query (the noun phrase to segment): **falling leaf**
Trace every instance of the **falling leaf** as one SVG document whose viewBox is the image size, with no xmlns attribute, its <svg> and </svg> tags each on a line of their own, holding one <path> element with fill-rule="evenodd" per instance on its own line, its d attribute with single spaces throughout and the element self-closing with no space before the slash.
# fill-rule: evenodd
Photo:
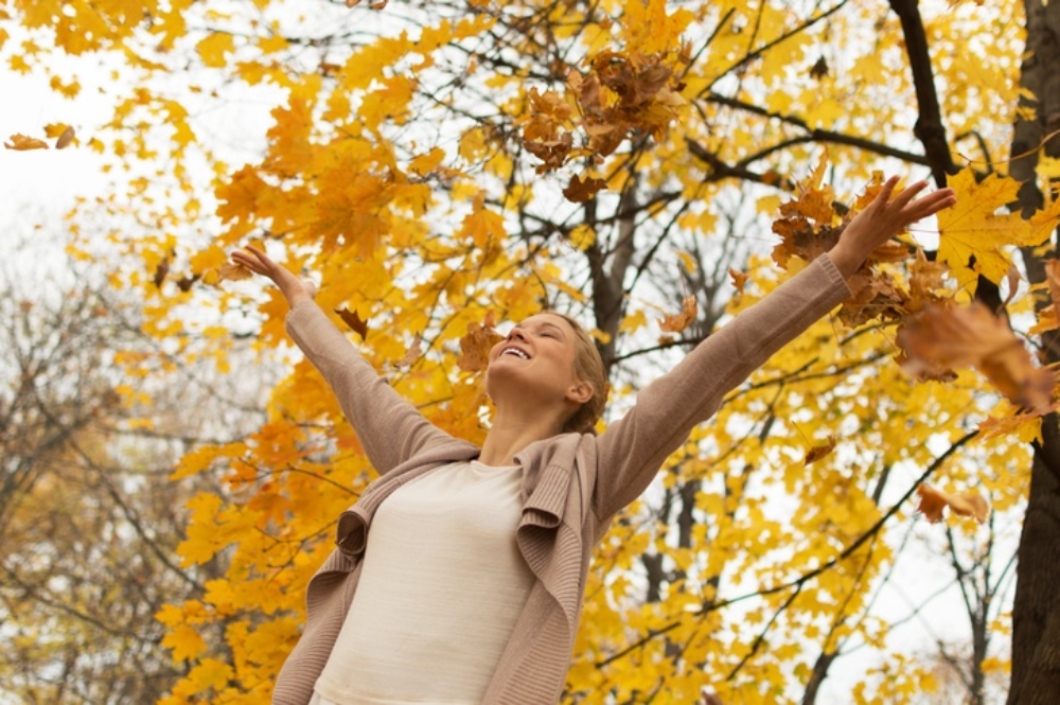
<svg viewBox="0 0 1060 705">
<path fill-rule="evenodd" d="M 697 304 L 694 296 L 690 295 L 684 298 L 682 302 L 682 311 L 677 314 L 664 316 L 660 323 L 660 327 L 664 332 L 673 333 L 678 333 L 684 330 L 695 320 L 697 312 Z"/>
<path fill-rule="evenodd" d="M 822 55 L 810 69 L 810 76 L 815 79 L 820 79 L 828 76 L 829 70 L 827 60 Z"/>
<path fill-rule="evenodd" d="M 603 179 L 592 177 L 587 177 L 583 180 L 579 175 L 574 175 L 571 179 L 569 185 L 563 190 L 563 194 L 566 199 L 572 202 L 579 203 L 588 201 L 592 198 L 601 190 L 607 186 L 607 182 Z"/>
<path fill-rule="evenodd" d="M 394 366 L 398 368 L 405 368 L 410 366 L 423 355 L 421 336 L 418 332 L 414 338 L 412 343 L 408 348 L 405 355 L 401 359 L 394 363 Z"/>
<path fill-rule="evenodd" d="M 956 514 L 960 516 L 971 516 L 980 524 L 984 522 L 989 514 L 989 507 L 986 501 L 980 496 L 969 493 L 959 494 L 952 494 L 943 492 L 930 485 L 922 484 L 917 489 L 917 493 L 920 498 L 917 509 L 931 523 L 938 523 L 943 517 L 944 508 L 948 507 Z"/>
<path fill-rule="evenodd" d="M 253 276 L 253 272 L 245 266 L 233 262 L 229 262 L 218 268 L 216 283 L 218 284 L 223 281 L 238 281 L 248 279 Z"/>
<path fill-rule="evenodd" d="M 165 279 L 168 274 L 170 267 L 170 258 L 167 254 L 157 265 L 153 277 L 153 282 L 156 288 L 160 288 Z"/>
<path fill-rule="evenodd" d="M 345 0 L 345 3 L 348 8 L 352 8 L 356 6 L 360 3 L 361 0 Z"/>
<path fill-rule="evenodd" d="M 473 323 L 469 324 L 467 334 L 459 340 L 461 355 L 457 361 L 457 365 L 459 369 L 470 372 L 478 372 L 486 369 L 489 361 L 489 353 L 493 346 L 505 338 L 494 330 L 493 312 L 489 311 L 482 325 Z"/>
<path fill-rule="evenodd" d="M 48 149 L 47 143 L 42 140 L 36 138 L 32 138 L 22 134 L 15 134 L 10 137 L 11 142 L 5 142 L 4 145 L 6 149 L 18 151 L 25 151 L 39 149 Z"/>
<path fill-rule="evenodd" d="M 808 466 L 830 454 L 836 446 L 838 440 L 833 436 L 829 435 L 827 439 L 826 443 L 812 447 L 807 453 L 804 460 L 804 464 Z"/>
<path fill-rule="evenodd" d="M 388 0 L 377 0 L 369 4 L 369 8 L 375 10 L 381 10 L 385 8 L 388 4 Z"/>
<path fill-rule="evenodd" d="M 966 168 L 951 178 L 950 185 L 958 195 L 956 205 L 939 212 L 937 216 L 940 234 L 938 259 L 947 263 L 960 286 L 973 286 L 979 274 L 998 285 L 1008 272 L 1011 263 L 1004 249 L 1010 246 L 1038 246 L 1049 234 L 1035 229 L 1018 213 L 999 214 L 998 210 L 1007 210 L 1009 204 L 1016 200 L 1019 182 L 992 173 L 979 183 L 972 168 Z"/>
<path fill-rule="evenodd" d="M 345 307 L 341 309 L 335 309 L 335 312 L 349 328 L 359 335 L 362 340 L 366 340 L 368 332 L 367 322 L 361 319 L 356 311 L 351 311 Z"/>
<path fill-rule="evenodd" d="M 994 315 L 985 305 L 978 303 L 959 307 L 931 306 L 905 323 L 898 332 L 898 342 L 908 357 L 903 366 L 912 374 L 936 374 L 949 368 L 974 366 L 1012 403 L 1038 410 L 1049 406 L 1055 381 L 1052 372 L 1033 366 L 1030 354 L 1003 318 Z"/>
<path fill-rule="evenodd" d="M 186 275 L 176 282 L 178 289 L 183 292 L 189 291 L 196 281 L 200 279 L 201 275 L 197 273 L 192 275 Z"/>
<path fill-rule="evenodd" d="M 1046 280 L 1052 304 L 1041 310 L 1035 323 L 1028 332 L 1033 335 L 1060 327 L 1060 260 L 1051 259 L 1045 261 Z"/>
<path fill-rule="evenodd" d="M 76 135 L 75 131 L 73 127 L 67 127 L 58 138 L 55 147 L 60 150 L 64 149 L 74 142 Z"/>
<path fill-rule="evenodd" d="M 745 285 L 749 278 L 749 275 L 741 272 L 731 267 L 728 272 L 732 280 L 733 285 L 737 290 L 738 292 L 743 293 Z"/>
</svg>

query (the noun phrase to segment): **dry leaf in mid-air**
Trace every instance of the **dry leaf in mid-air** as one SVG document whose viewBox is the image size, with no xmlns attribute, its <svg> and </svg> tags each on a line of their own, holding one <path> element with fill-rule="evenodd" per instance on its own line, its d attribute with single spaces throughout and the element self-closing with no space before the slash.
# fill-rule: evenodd
<svg viewBox="0 0 1060 705">
<path fill-rule="evenodd" d="M 223 281 L 238 281 L 248 279 L 253 276 L 253 272 L 245 266 L 232 262 L 228 262 L 217 269 L 217 284 Z"/>
<path fill-rule="evenodd" d="M 607 183 L 604 179 L 586 176 L 584 180 L 578 175 L 574 175 L 571 179 L 569 185 L 563 190 L 563 194 L 566 199 L 572 202 L 579 203 L 588 201 L 595 196 L 598 192 L 606 187 Z"/>
<path fill-rule="evenodd" d="M 341 309 L 335 309 L 335 312 L 349 328 L 358 334 L 365 341 L 368 333 L 368 327 L 367 322 L 361 319 L 356 311 L 351 311 L 345 307 Z"/>
<path fill-rule="evenodd" d="M 24 135 L 20 133 L 10 136 L 10 142 L 3 143 L 6 149 L 18 151 L 25 151 L 39 149 L 48 149 L 48 144 L 42 140 Z"/>
<path fill-rule="evenodd" d="M 414 338 L 412 343 L 408 348 L 405 355 L 401 359 L 394 363 L 394 367 L 403 368 L 411 366 L 413 362 L 423 355 L 421 334 L 417 333 Z"/>
<path fill-rule="evenodd" d="M 684 298 L 682 304 L 682 311 L 677 314 L 664 316 L 660 323 L 661 330 L 670 333 L 678 333 L 686 329 L 695 320 L 697 312 L 697 304 L 694 296 L 689 295 Z"/>
<path fill-rule="evenodd" d="M 807 466 L 829 455 L 836 447 L 837 441 L 835 437 L 830 435 L 824 444 L 815 446 L 808 451 L 803 462 Z"/>
<path fill-rule="evenodd" d="M 728 271 L 731 278 L 733 285 L 739 293 L 743 293 L 744 287 L 749 278 L 749 275 L 741 272 L 731 267 Z"/>
<path fill-rule="evenodd" d="M 989 514 L 989 507 L 987 503 L 982 497 L 970 493 L 956 494 L 945 493 L 930 485 L 922 484 L 917 488 L 917 493 L 920 497 L 917 509 L 931 523 L 938 523 L 943 517 L 944 508 L 948 507 L 956 514 L 960 516 L 970 516 L 980 523 L 984 522 Z"/>
<path fill-rule="evenodd" d="M 490 351 L 495 344 L 503 340 L 502 336 L 494 330 L 494 319 L 493 312 L 489 311 L 482 325 L 473 323 L 469 324 L 467 334 L 459 340 L 461 355 L 456 363 L 459 369 L 470 372 L 476 372 L 484 370 L 488 367 Z"/>
<path fill-rule="evenodd" d="M 74 142 L 76 135 L 76 133 L 73 127 L 67 127 L 60 135 L 57 139 L 55 147 L 60 150 L 64 149 Z"/>
<path fill-rule="evenodd" d="M 949 368 L 974 366 L 1005 396 L 1014 404 L 1037 410 L 1049 407 L 1055 381 L 1052 372 L 1034 366 L 1030 354 L 1002 317 L 995 316 L 984 304 L 975 303 L 969 306 L 951 307 L 936 305 L 928 306 L 922 313 L 908 320 L 898 332 L 898 343 L 908 357 L 903 366 L 913 375 L 936 374 Z"/>
</svg>

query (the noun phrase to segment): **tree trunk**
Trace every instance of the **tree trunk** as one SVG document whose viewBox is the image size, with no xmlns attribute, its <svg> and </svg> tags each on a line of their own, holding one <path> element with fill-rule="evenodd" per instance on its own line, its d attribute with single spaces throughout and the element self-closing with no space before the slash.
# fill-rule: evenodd
<svg viewBox="0 0 1060 705">
<path fill-rule="evenodd" d="M 1008 705 L 1042 705 L 1060 703 L 1060 592 L 1057 588 L 1060 583 L 1060 430 L 1056 413 L 1043 420 L 1043 440 L 1035 448 L 1028 507 L 1020 542 L 1016 592 L 1013 617 L 1012 677 Z M 1034 174 L 1040 147 L 1051 157 L 1060 156 L 1060 136 L 1045 141 L 1060 125 L 1060 3 L 1043 4 L 1042 0 L 1026 0 L 1027 46 L 1021 70 L 1021 85 L 1036 97 L 1025 104 L 1034 112 L 1024 111 L 1016 123 L 1012 149 L 1012 175 L 1022 182 L 1018 206 L 1026 217 L 1044 202 Z M 1031 284 L 1045 281 L 1044 262 L 1028 249 L 1022 252 Z M 1044 363 L 1060 362 L 1060 335 L 1052 331 L 1043 335 Z"/>
</svg>

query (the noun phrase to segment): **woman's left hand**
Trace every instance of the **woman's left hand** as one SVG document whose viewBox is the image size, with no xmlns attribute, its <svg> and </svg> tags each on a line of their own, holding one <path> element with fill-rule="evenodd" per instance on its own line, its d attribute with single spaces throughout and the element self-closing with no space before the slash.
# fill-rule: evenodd
<svg viewBox="0 0 1060 705">
<path fill-rule="evenodd" d="M 852 276 L 873 251 L 913 223 L 955 204 L 956 198 L 952 189 L 944 188 L 919 198 L 916 196 L 928 185 L 927 181 L 920 181 L 904 189 L 892 199 L 891 197 L 899 177 L 891 177 L 886 181 L 877 197 L 845 227 L 836 246 L 829 253 L 832 260 L 844 277 Z"/>
</svg>

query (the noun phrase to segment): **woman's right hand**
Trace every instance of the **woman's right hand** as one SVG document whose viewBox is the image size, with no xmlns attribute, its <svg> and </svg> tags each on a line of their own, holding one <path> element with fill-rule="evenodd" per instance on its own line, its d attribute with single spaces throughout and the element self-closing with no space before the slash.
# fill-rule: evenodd
<svg viewBox="0 0 1060 705">
<path fill-rule="evenodd" d="M 315 294 L 315 288 L 312 283 L 301 279 L 292 272 L 269 257 L 259 248 L 247 245 L 244 249 L 235 251 L 230 255 L 233 261 L 257 274 L 265 276 L 273 281 L 278 287 L 292 309 L 304 300 L 311 300 Z"/>
</svg>

